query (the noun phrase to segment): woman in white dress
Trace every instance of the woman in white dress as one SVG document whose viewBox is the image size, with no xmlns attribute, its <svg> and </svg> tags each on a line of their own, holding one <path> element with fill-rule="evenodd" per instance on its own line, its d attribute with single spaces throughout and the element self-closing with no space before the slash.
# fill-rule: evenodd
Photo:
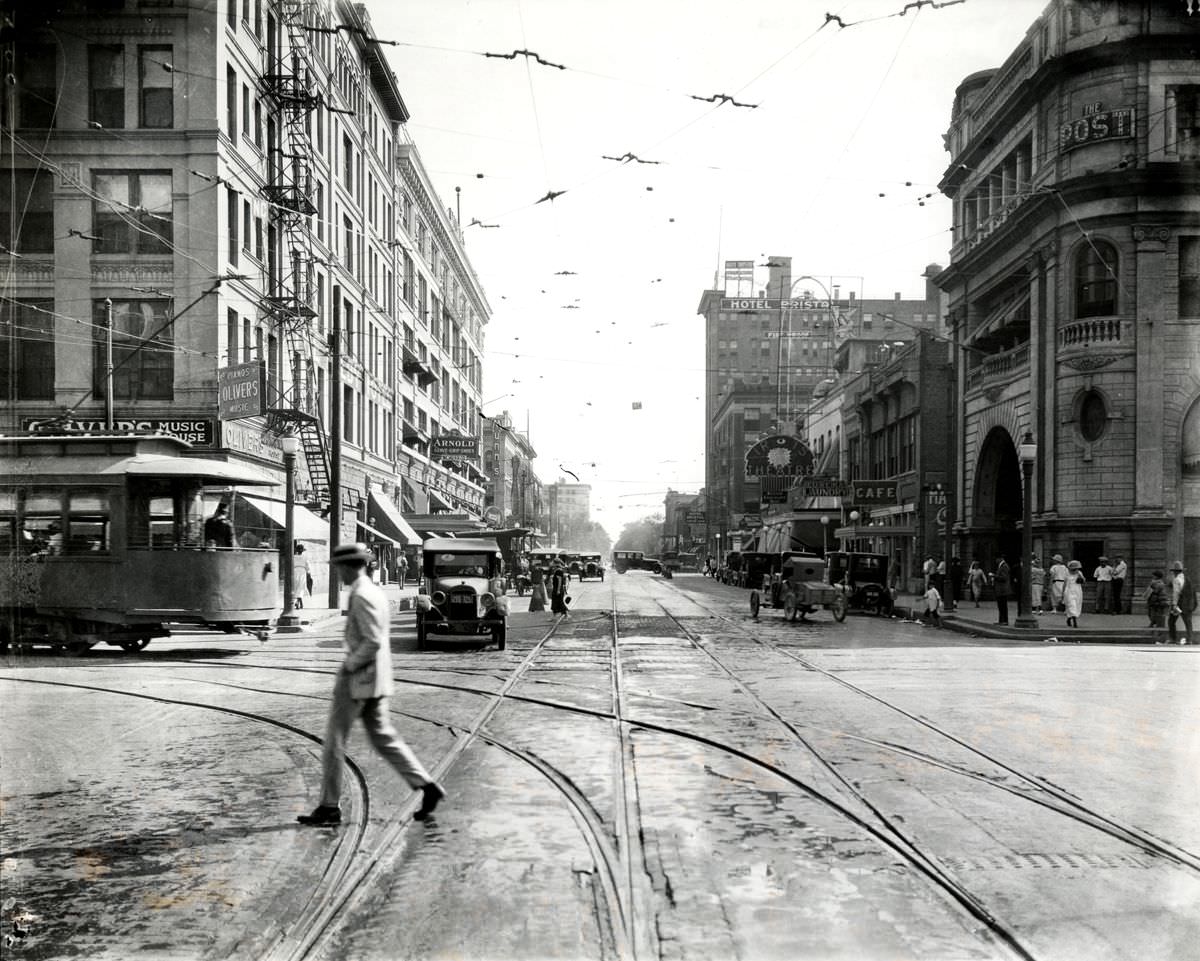
<svg viewBox="0 0 1200 961">
<path fill-rule="evenodd" d="M 310 575 L 310 570 L 304 544 L 295 541 L 294 547 L 292 583 L 293 608 L 303 608 L 303 598 L 306 593 L 311 593 L 308 586 Z"/>
<path fill-rule="evenodd" d="M 1084 578 L 1081 562 L 1072 559 L 1067 566 L 1068 571 L 1064 594 L 1064 599 L 1067 618 L 1067 626 L 1078 627 L 1078 617 L 1082 611 Z"/>
</svg>

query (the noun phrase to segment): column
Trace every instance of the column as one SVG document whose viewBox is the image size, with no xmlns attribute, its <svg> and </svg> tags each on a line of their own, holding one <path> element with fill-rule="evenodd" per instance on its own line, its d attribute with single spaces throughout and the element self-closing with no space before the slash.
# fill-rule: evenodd
<svg viewBox="0 0 1200 961">
<path fill-rule="evenodd" d="M 1133 232 L 1136 254 L 1134 338 L 1137 376 L 1135 421 L 1136 455 L 1134 512 L 1160 514 L 1164 509 L 1165 457 L 1178 455 L 1175 445 L 1164 445 L 1163 417 L 1164 413 L 1164 355 L 1166 344 L 1166 302 L 1164 291 L 1166 280 L 1166 253 L 1171 231 L 1166 227 L 1158 225 L 1134 225 Z"/>
</svg>

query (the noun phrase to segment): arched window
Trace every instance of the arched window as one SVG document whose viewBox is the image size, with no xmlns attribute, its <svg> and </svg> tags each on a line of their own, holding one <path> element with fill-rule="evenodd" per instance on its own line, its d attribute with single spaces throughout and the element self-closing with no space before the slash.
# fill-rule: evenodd
<svg viewBox="0 0 1200 961">
<path fill-rule="evenodd" d="M 1084 318 L 1117 314 L 1117 285 L 1118 257 L 1114 246 L 1104 242 L 1093 242 L 1081 248 L 1075 257 L 1075 318 Z"/>
</svg>

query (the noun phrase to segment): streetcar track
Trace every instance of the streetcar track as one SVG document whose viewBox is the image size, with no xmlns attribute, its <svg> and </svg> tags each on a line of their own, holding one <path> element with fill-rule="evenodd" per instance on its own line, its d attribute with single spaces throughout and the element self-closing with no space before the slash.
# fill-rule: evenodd
<svg viewBox="0 0 1200 961">
<path fill-rule="evenodd" d="M 990 786 L 1047 808 L 1151 855 L 1200 873 L 1200 858 L 1190 852 L 1150 835 L 1138 828 L 1127 825 L 1089 807 L 1073 795 L 1044 778 L 1025 773 L 927 720 L 851 682 L 799 655 L 756 634 L 733 618 L 707 607 L 713 616 L 736 628 L 758 644 L 898 714 L 945 739 L 1041 792 L 1051 795 L 1058 805 L 1011 784 L 1007 784 L 925 754 L 864 738 L 858 739 L 968 777 L 972 777 Z M 688 629 L 660 602 L 656 601 L 668 617 L 687 633 Z M 850 738 L 857 737 L 844 732 L 827 732 Z M 697 643 L 697 647 L 717 661 L 716 657 Z M 774 710 L 756 697 L 771 714 Z M 688 596 L 689 600 L 703 607 L 695 598 Z M 678 594 L 684 592 L 672 584 Z"/>
</svg>

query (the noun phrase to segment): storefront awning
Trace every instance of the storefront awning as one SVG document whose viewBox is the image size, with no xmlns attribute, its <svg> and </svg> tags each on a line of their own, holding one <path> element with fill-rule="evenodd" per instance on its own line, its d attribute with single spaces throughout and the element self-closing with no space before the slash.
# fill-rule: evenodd
<svg viewBox="0 0 1200 961">
<path fill-rule="evenodd" d="M 454 511 L 453 506 L 445 496 L 430 488 L 428 494 L 431 511 L 435 510 Z"/>
<path fill-rule="evenodd" d="M 363 531 L 372 536 L 364 539 L 374 542 L 382 541 L 396 546 L 401 543 L 362 521 L 357 521 L 357 526 L 360 531 Z"/>
<path fill-rule="evenodd" d="M 293 505 L 293 533 L 295 539 L 327 543 L 329 536 L 329 523 L 322 519 L 302 505 Z M 281 530 L 286 527 L 286 502 L 256 494 L 237 491 L 238 497 L 264 515 Z"/>
<path fill-rule="evenodd" d="M 400 512 L 384 497 L 378 497 L 373 490 L 369 492 L 368 516 L 376 526 L 384 530 L 392 541 L 406 544 L 416 544 L 421 540 L 412 527 L 404 518 Z"/>
</svg>

